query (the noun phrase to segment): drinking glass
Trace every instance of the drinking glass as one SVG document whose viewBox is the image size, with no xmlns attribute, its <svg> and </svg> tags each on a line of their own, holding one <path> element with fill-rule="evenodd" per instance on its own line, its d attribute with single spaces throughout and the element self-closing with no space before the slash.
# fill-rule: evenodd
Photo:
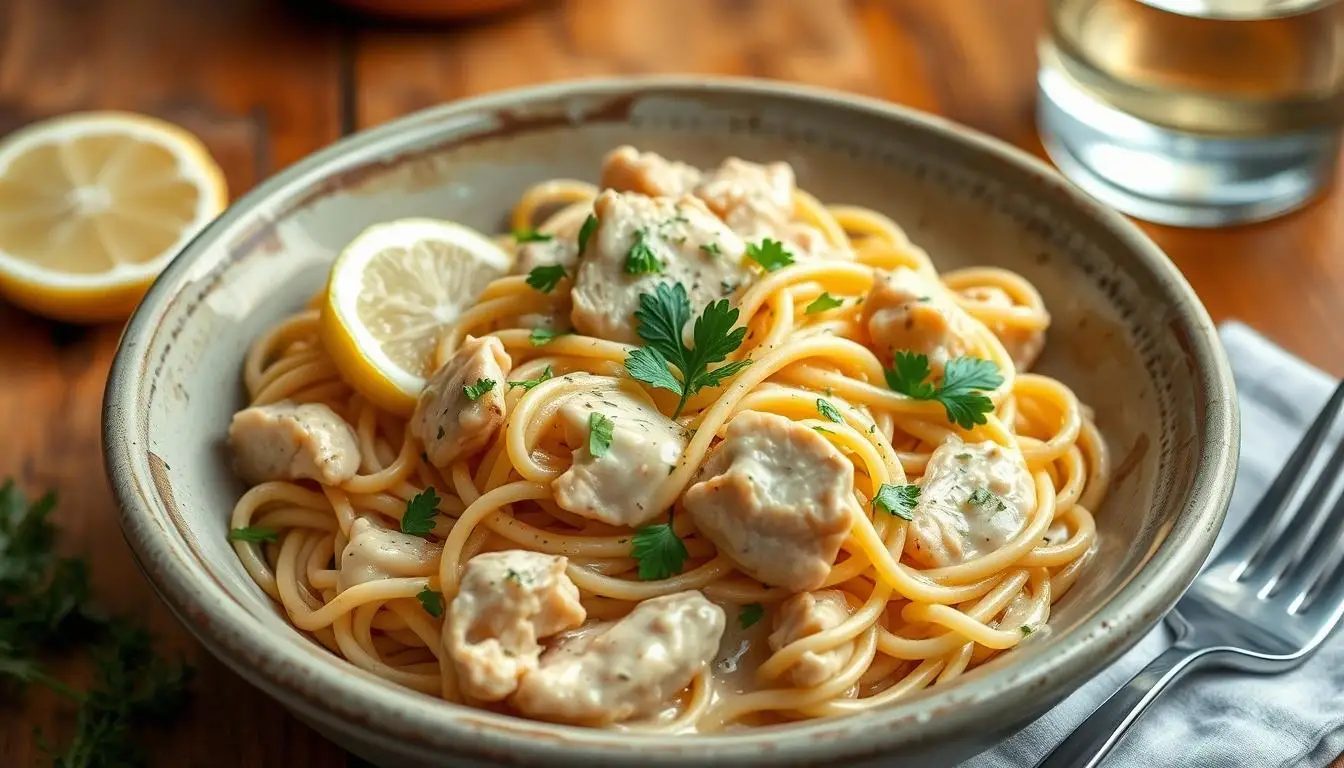
<svg viewBox="0 0 1344 768">
<path fill-rule="evenodd" d="M 1337 168 L 1344 120 L 1344 3 L 1337 0 L 1049 0 L 1049 25 L 1041 41 L 1038 80 L 1038 127 L 1047 153 L 1061 172 L 1100 201 L 1141 219 L 1180 226 L 1216 226 L 1268 219 L 1304 205 L 1329 183 Z"/>
</svg>

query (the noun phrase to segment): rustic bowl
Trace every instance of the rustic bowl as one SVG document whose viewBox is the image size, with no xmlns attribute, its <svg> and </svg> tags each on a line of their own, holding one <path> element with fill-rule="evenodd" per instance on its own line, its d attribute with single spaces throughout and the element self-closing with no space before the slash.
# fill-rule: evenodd
<svg viewBox="0 0 1344 768">
<path fill-rule="evenodd" d="M 880 764 L 932 766 L 976 754 L 1035 718 L 1126 650 L 1174 604 L 1209 551 L 1230 499 L 1239 438 L 1231 374 L 1210 319 L 1176 268 L 1137 228 L 1078 192 L 1043 164 L 1013 148 L 949 122 L 877 101 L 785 85 L 738 80 L 657 78 L 566 83 L 480 97 L 428 110 L 349 138 L 291 167 L 245 196 L 196 238 L 153 286 L 126 331 L 110 375 L 105 406 L 106 465 L 121 506 L 121 526 L 141 567 L 167 604 L 212 653 L 334 741 L 374 762 L 389 766 L 579 763 L 614 765 Z M 240 369 L 247 345 L 264 329 L 300 307 L 322 284 L 330 260 L 362 227 L 397 216 L 440 216 L 499 231 L 512 201 L 532 182 L 550 177 L 594 178 L 603 152 L 624 141 L 704 166 L 728 154 L 792 162 L 803 186 L 824 200 L 870 206 L 894 216 L 942 267 L 989 263 L 1017 270 L 1038 285 L 1054 317 L 1041 369 L 1065 381 L 1094 409 L 1114 456 L 1114 483 L 1105 506 L 1096 512 L 1102 543 L 1086 574 L 1057 607 L 1048 630 L 955 684 L 864 715 L 711 736 L 656 736 L 555 726 L 465 709 L 396 687 L 337 658 L 296 632 L 245 572 L 226 539 L 230 510 L 241 491 L 220 448 L 231 413 L 245 402 Z"/>
</svg>

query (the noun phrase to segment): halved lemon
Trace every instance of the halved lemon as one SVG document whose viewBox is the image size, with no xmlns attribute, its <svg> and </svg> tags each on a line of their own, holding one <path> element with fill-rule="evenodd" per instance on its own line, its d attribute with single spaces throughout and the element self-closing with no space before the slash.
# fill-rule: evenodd
<svg viewBox="0 0 1344 768">
<path fill-rule="evenodd" d="M 334 263 L 320 312 L 320 331 L 326 347 L 346 381 L 375 405 L 400 415 L 409 415 L 433 368 L 435 352 L 443 330 L 473 304 L 489 282 L 509 271 L 513 258 L 489 238 L 458 223 L 428 219 L 403 219 L 370 226 L 345 247 Z"/>
<path fill-rule="evenodd" d="M 45 316 L 68 321 L 89 322 L 123 318 L 130 314 L 152 281 L 187 241 L 227 205 L 227 187 L 221 170 L 198 139 L 181 128 L 155 118 L 120 112 L 75 113 L 28 126 L 0 140 L 0 292 L 13 303 Z"/>
</svg>

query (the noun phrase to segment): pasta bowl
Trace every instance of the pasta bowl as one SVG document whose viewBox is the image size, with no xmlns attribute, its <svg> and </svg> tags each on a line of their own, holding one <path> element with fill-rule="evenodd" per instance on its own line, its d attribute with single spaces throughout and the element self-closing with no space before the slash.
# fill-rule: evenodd
<svg viewBox="0 0 1344 768">
<path fill-rule="evenodd" d="M 1239 438 L 1231 374 L 1208 315 L 1176 268 L 1135 226 L 1076 191 L 1040 161 L 961 126 L 874 100 L 780 84 L 728 79 L 641 78 L 556 84 L 447 104 L 351 137 L 291 167 L 242 198 L 190 243 L 150 290 L 123 336 L 106 391 L 104 425 L 107 470 L 121 506 L 120 525 L 143 572 L 178 618 L 219 659 L 335 742 L 375 763 L 388 766 L 599 763 L 612 765 L 753 764 L 935 765 L 971 757 L 1030 722 L 1136 643 L 1176 601 L 1208 554 L 1230 499 Z M 940 270 L 983 264 L 1009 269 L 1034 284 L 1051 316 L 1044 353 L 1033 369 L 1065 383 L 1089 406 L 1111 457 L 1108 493 L 1093 514 L 1099 542 L 1048 621 L 1013 649 L 955 680 L 858 713 L 702 734 L 672 734 L 555 725 L 457 705 L 405 689 L 338 658 L 297 630 L 247 572 L 228 539 L 231 511 L 245 488 L 234 476 L 224 444 L 231 416 L 248 402 L 240 373 L 253 340 L 306 304 L 322 287 L 335 254 L 369 225 L 407 216 L 450 219 L 489 232 L 504 231 L 511 206 L 530 185 L 551 177 L 593 181 L 604 154 L 625 143 L 707 168 L 730 156 L 791 164 L 802 187 L 821 201 L 869 208 L 893 219 Z"/>
</svg>

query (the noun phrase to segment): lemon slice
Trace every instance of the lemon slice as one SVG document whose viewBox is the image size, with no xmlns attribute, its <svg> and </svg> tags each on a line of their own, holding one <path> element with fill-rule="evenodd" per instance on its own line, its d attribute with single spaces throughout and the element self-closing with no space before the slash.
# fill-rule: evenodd
<svg viewBox="0 0 1344 768">
<path fill-rule="evenodd" d="M 323 342 L 346 381 L 375 405 L 397 414 L 409 416 L 432 368 L 436 348 L 443 329 L 472 305 L 490 281 L 509 272 L 513 258 L 486 236 L 457 223 L 427 219 L 404 219 L 370 226 L 346 246 L 333 265 L 322 307 L 320 327 Z"/>
<path fill-rule="evenodd" d="M 192 236 L 226 206 L 228 194 L 223 174 L 202 143 L 183 129 L 154 118 L 119 112 L 77 113 L 33 124 L 0 140 L 0 292 L 13 303 L 43 315 L 66 321 L 88 322 L 123 318 L 130 314 L 152 281 Z"/>
</svg>

